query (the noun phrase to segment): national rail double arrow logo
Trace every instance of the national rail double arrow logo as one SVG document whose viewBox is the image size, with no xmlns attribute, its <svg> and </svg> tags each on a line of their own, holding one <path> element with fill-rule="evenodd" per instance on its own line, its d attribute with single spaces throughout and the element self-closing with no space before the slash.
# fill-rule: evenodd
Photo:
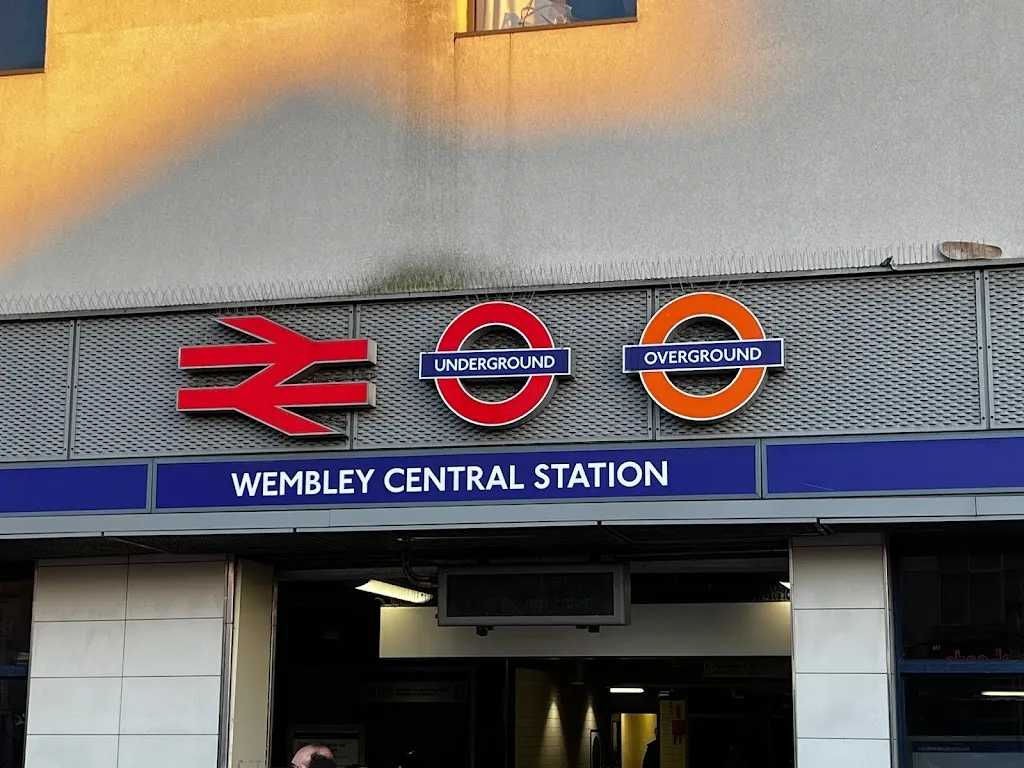
<svg viewBox="0 0 1024 768">
<path fill-rule="evenodd" d="M 219 370 L 253 368 L 262 368 L 235 386 L 180 389 L 177 396 L 177 410 L 185 412 L 238 412 L 290 436 L 333 435 L 335 431 L 320 423 L 295 413 L 293 409 L 316 408 L 365 408 L 375 406 L 375 388 L 371 382 L 287 383 L 314 366 L 329 365 L 374 365 L 376 361 L 376 344 L 370 339 L 313 340 L 260 315 L 220 319 L 221 324 L 257 339 L 263 343 L 244 343 L 182 348 L 179 352 L 179 368 L 187 370 Z"/>
</svg>

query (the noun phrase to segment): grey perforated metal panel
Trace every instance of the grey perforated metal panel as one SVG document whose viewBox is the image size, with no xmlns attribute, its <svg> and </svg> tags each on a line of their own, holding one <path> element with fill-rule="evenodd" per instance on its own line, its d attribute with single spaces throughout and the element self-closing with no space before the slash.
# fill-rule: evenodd
<svg viewBox="0 0 1024 768">
<path fill-rule="evenodd" d="M 705 438 L 719 436 L 766 436 L 971 429 L 984 426 L 979 371 L 975 274 L 964 272 L 728 284 L 718 290 L 744 302 L 758 317 L 768 335 L 786 339 L 786 370 L 771 373 L 760 393 L 746 409 L 716 424 L 692 424 L 658 410 L 658 435 L 664 439 Z M 695 393 L 704 393 L 728 380 L 689 376 L 685 386 Z M 657 307 L 689 290 L 658 289 Z"/>
<path fill-rule="evenodd" d="M 991 427 L 1024 427 L 1024 270 L 1016 269 L 989 270 L 985 273 L 990 371 L 991 413 Z"/>
<path fill-rule="evenodd" d="M 0 324 L 0 460 L 12 461 L 58 459 L 66 458 L 69 391 L 71 377 L 72 327 L 71 321 L 46 321 L 42 322 L 13 322 Z"/>
<path fill-rule="evenodd" d="M 241 414 L 177 413 L 175 396 L 179 388 L 232 385 L 241 381 L 252 372 L 183 372 L 176 367 L 179 347 L 255 341 L 216 322 L 219 317 L 255 314 L 239 310 L 150 316 L 126 316 L 91 319 L 79 321 L 72 452 L 74 458 L 246 453 L 260 451 L 335 450 L 348 448 L 346 437 L 292 439 Z M 350 337 L 352 312 L 350 305 L 322 305 L 261 310 L 257 313 L 275 320 L 296 331 L 318 339 Z M 310 411 L 302 412 L 346 435 L 349 431 L 349 414 L 342 410 Z M 355 372 L 328 370 L 315 372 L 310 380 L 342 379 Z"/>
<path fill-rule="evenodd" d="M 659 438 L 668 439 L 976 429 L 984 425 L 977 343 L 977 301 L 974 272 L 961 271 L 838 278 L 734 283 L 719 289 L 749 304 L 770 333 L 787 338 L 787 370 L 772 374 L 763 390 L 748 409 L 716 425 L 693 425 L 659 413 Z M 638 380 L 621 372 L 621 346 L 638 340 L 649 314 L 650 290 L 621 290 L 526 293 L 511 298 L 539 314 L 559 343 L 573 349 L 577 378 L 560 384 L 552 400 L 531 420 L 507 430 L 491 431 L 466 423 L 447 410 L 432 383 L 418 380 L 418 355 L 434 348 L 443 329 L 457 314 L 485 297 L 428 298 L 358 304 L 358 332 L 378 342 L 378 367 L 348 373 L 377 382 L 377 408 L 350 417 L 340 410 L 311 415 L 342 430 L 351 422 L 352 448 L 369 449 L 644 440 L 652 436 L 653 407 Z M 178 414 L 173 407 L 177 388 L 238 382 L 244 374 L 212 375 L 177 371 L 178 347 L 245 339 L 214 322 L 222 313 L 197 313 L 99 318 L 80 320 L 72 447 L 74 458 L 246 453 L 349 448 L 346 440 L 296 440 L 239 415 Z M 353 317 L 349 305 L 311 305 L 260 311 L 316 338 L 350 336 Z M 510 394 L 512 384 L 476 384 L 480 397 L 495 399 Z M 722 329 L 706 324 L 688 329 L 689 338 L 721 338 Z M 481 345 L 495 347 L 516 343 L 515 337 L 495 334 L 480 340 Z M 657 289 L 659 307 L 685 289 Z M 687 386 L 711 388 L 723 378 L 690 379 Z M 346 378 L 345 372 L 323 371 L 316 378 Z"/>
<path fill-rule="evenodd" d="M 561 382 L 550 402 L 529 421 L 503 430 L 489 430 L 467 423 L 450 412 L 439 397 L 433 382 L 418 380 L 418 354 L 435 349 L 440 334 L 457 314 L 478 302 L 470 298 L 388 302 L 359 305 L 358 332 L 378 340 L 377 408 L 356 415 L 354 447 L 362 449 L 400 447 L 440 447 L 463 444 L 556 443 L 647 439 L 651 436 L 650 419 L 651 408 L 645 393 L 621 373 L 621 347 L 627 340 L 639 336 L 649 313 L 649 294 L 645 289 L 598 292 L 526 294 L 509 299 L 530 309 L 545 323 L 559 345 L 572 347 L 576 379 Z M 479 384 L 474 392 L 479 398 L 498 399 L 512 393 L 507 385 Z M 480 341 L 493 348 L 514 342 L 516 337 L 503 338 L 495 335 Z"/>
</svg>

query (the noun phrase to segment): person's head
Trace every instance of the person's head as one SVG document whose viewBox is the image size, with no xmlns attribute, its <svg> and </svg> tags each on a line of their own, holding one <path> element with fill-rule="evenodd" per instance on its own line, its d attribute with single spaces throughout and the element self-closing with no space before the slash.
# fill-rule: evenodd
<svg viewBox="0 0 1024 768">
<path fill-rule="evenodd" d="M 311 762 L 314 757 L 323 757 L 331 760 L 333 766 L 333 755 L 330 749 L 322 745 L 306 745 L 297 751 L 291 762 L 292 768 L 311 768 Z M 320 768 L 329 768 L 322 764 Z"/>
<path fill-rule="evenodd" d="M 333 758 L 318 752 L 317 754 L 312 755 L 308 764 L 308 768 L 338 768 L 337 764 Z"/>
</svg>

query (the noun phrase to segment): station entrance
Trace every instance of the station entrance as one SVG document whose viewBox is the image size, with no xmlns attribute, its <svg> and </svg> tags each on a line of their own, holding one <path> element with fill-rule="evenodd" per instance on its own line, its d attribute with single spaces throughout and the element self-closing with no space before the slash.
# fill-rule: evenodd
<svg viewBox="0 0 1024 768">
<path fill-rule="evenodd" d="M 785 549 L 680 560 L 629 560 L 630 621 L 626 626 L 439 626 L 437 602 L 420 605 L 360 590 L 369 581 L 429 591 L 434 566 L 419 561 L 414 568 L 306 569 L 279 572 L 272 714 L 272 765 L 285 767 L 299 745 L 323 742 L 332 748 L 339 765 L 391 768 L 788 768 L 794 764 L 787 551 Z"/>
</svg>

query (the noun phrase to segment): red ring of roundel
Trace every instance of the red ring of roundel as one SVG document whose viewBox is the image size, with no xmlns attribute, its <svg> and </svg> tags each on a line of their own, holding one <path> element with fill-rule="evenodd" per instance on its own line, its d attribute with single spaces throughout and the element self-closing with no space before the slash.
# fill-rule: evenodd
<svg viewBox="0 0 1024 768">
<path fill-rule="evenodd" d="M 523 387 L 512 397 L 500 402 L 483 401 L 470 394 L 459 378 L 437 379 L 436 384 L 440 396 L 449 409 L 459 417 L 475 425 L 494 428 L 510 426 L 525 420 L 544 404 L 555 386 L 555 377 L 551 375 L 535 375 L 528 378 Z M 436 348 L 437 352 L 458 352 L 470 337 L 488 327 L 503 326 L 521 335 L 531 349 L 550 349 L 554 347 L 553 338 L 543 322 L 530 311 L 518 305 L 506 302 L 488 302 L 467 309 L 453 320 L 440 337 Z"/>
</svg>

